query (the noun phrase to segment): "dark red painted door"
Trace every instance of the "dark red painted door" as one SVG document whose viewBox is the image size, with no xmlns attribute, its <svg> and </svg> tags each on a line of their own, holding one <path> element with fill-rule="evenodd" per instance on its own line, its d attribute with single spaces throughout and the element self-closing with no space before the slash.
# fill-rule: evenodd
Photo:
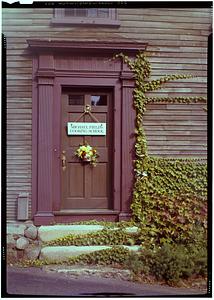
<svg viewBox="0 0 214 300">
<path fill-rule="evenodd" d="M 65 89 L 62 94 L 62 120 L 61 143 L 62 162 L 61 169 L 61 192 L 62 202 L 61 209 L 111 209 L 112 199 L 112 178 L 111 174 L 112 166 L 112 128 L 113 124 L 112 115 L 112 99 L 111 94 L 103 91 L 93 90 L 83 90 Z M 107 128 L 105 136 L 69 136 L 67 133 L 67 122 L 96 122 L 96 120 L 102 123 L 106 123 Z M 99 154 L 98 160 L 98 164 L 94 167 L 90 164 L 79 159 L 74 154 L 79 145 L 84 143 L 87 143 L 93 147 L 95 147 Z M 81 117 L 87 104 L 91 106 L 91 114 L 95 117 L 93 119 L 90 114 L 85 114 Z"/>
</svg>

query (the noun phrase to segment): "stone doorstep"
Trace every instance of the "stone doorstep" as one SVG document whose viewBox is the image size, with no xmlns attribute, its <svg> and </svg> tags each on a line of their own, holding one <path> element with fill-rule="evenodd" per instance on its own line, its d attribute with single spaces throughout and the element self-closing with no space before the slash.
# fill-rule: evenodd
<svg viewBox="0 0 214 300">
<path fill-rule="evenodd" d="M 58 261 L 60 262 L 69 258 L 70 257 L 75 257 L 82 254 L 92 253 L 93 252 L 112 248 L 112 246 L 48 246 L 43 248 L 42 248 L 39 259 L 43 260 L 47 260 L 51 262 L 54 261 Z M 122 246 L 130 250 L 131 251 L 139 251 L 141 248 L 141 246 L 133 246 L 119 245 L 117 246 Z"/>
<path fill-rule="evenodd" d="M 122 269 L 117 269 L 112 267 L 104 266 L 92 266 L 74 265 L 70 266 L 62 265 L 59 266 L 55 265 L 51 265 L 47 266 L 43 266 L 42 269 L 48 273 L 52 272 L 63 273 L 72 276 L 76 277 L 81 276 L 89 277 L 94 276 L 109 278 L 116 278 L 124 280 L 130 280 L 132 277 L 131 272 L 130 270 Z"/>
<path fill-rule="evenodd" d="M 39 239 L 43 242 L 48 242 L 53 240 L 59 238 L 72 234 L 77 235 L 90 233 L 94 232 L 98 232 L 106 227 L 99 225 L 51 225 L 49 226 L 40 226 L 38 233 Z M 138 229 L 138 228 L 134 226 L 132 227 L 128 227 L 124 230 L 129 233 L 136 233 Z M 112 228 L 113 231 L 116 228 Z"/>
</svg>

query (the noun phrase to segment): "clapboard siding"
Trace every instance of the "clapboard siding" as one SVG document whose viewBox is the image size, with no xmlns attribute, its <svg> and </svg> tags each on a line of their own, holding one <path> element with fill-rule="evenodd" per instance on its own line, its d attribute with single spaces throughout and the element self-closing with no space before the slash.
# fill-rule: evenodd
<svg viewBox="0 0 214 300">
<path fill-rule="evenodd" d="M 143 122 L 148 143 L 148 150 L 150 155 L 166 157 L 174 157 L 181 158 L 198 156 L 205 159 L 207 155 L 207 114 L 204 108 L 204 104 L 196 103 L 198 104 L 179 104 L 181 105 L 173 104 L 154 104 L 147 105 L 147 110 L 143 118 Z"/>
<path fill-rule="evenodd" d="M 20 192 L 29 192 L 31 198 L 31 180 L 32 112 L 32 87 L 31 83 L 32 69 L 32 62 L 28 52 L 26 39 L 79 40 L 92 40 L 117 41 L 125 39 L 148 43 L 148 56 L 152 64 L 152 80 L 166 74 L 193 74 L 199 76 L 195 78 L 168 83 L 161 90 L 148 94 L 152 96 L 207 96 L 207 50 L 208 36 L 211 31 L 212 18 L 211 9 L 194 9 L 152 8 L 130 9 L 124 8 L 118 9 L 118 18 L 122 25 L 118 28 L 98 27 L 58 26 L 50 24 L 53 14 L 53 8 L 11 8 L 7 9 L 3 8 L 2 19 L 2 30 L 7 39 L 7 169 L 7 185 L 8 201 L 7 211 L 9 220 L 16 220 L 16 198 Z M 180 157 L 189 156 L 206 158 L 206 113 L 203 109 L 204 104 L 182 105 L 153 104 L 147 106 L 147 111 L 144 117 L 144 124 L 148 141 L 149 153 L 153 155 Z M 61 61 L 61 65 L 65 70 L 67 66 Z M 69 68 L 73 64 L 71 59 Z"/>
</svg>

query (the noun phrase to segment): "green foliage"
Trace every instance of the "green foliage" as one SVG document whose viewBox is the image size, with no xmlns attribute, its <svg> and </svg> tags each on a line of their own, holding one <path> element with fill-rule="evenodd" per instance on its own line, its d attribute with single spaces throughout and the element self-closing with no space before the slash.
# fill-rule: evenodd
<svg viewBox="0 0 214 300">
<path fill-rule="evenodd" d="M 202 103 L 206 103 L 207 101 L 208 100 L 204 97 L 147 97 L 147 103 L 187 103 L 185 104 L 194 103 L 198 103 L 198 102 Z"/>
<path fill-rule="evenodd" d="M 149 270 L 148 265 L 144 263 L 139 254 L 140 253 L 138 253 L 131 251 L 129 255 L 126 258 L 123 263 L 124 267 L 130 270 L 136 275 L 140 275 L 141 273 L 148 274 L 149 274 Z M 144 251 L 146 251 L 145 249 Z"/>
<path fill-rule="evenodd" d="M 120 264 L 124 262 L 128 257 L 130 253 L 130 251 L 124 247 L 118 246 L 114 246 L 114 247 L 107 249 L 101 250 L 86 254 L 83 254 L 76 257 L 69 258 L 67 262 L 69 264 L 81 263 L 94 264 L 108 265 L 115 264 L 115 263 Z"/>
<path fill-rule="evenodd" d="M 144 176 L 138 177 L 135 183 L 135 187 L 133 195 L 134 200 L 131 206 L 135 220 L 139 222 L 141 230 L 141 239 L 143 244 L 148 243 L 154 246 L 165 243 L 191 241 L 193 234 L 194 225 L 200 225 L 206 232 L 207 224 L 207 166 L 197 161 L 179 159 L 175 160 L 171 160 L 160 158 L 156 158 L 148 157 L 144 162 Z"/>
<path fill-rule="evenodd" d="M 88 221 L 81 221 L 72 223 L 70 224 L 77 225 L 99 225 L 103 226 L 107 229 L 108 228 L 123 228 L 130 227 L 134 225 L 134 222 L 132 220 L 128 221 L 122 221 L 115 223 L 117 222 L 105 221 L 90 220 Z"/>
<path fill-rule="evenodd" d="M 53 245 L 59 245 L 63 246 L 74 245 L 78 246 L 83 245 L 121 245 L 130 245 L 135 244 L 135 242 L 138 237 L 137 235 L 132 234 L 128 233 L 121 229 L 104 229 L 97 232 L 94 232 L 82 235 L 69 235 L 49 242 L 46 244 L 50 246 Z"/>
<path fill-rule="evenodd" d="M 151 73 L 151 67 L 145 53 L 139 52 L 133 61 L 122 53 L 115 56 L 115 58 L 120 57 L 129 67 L 133 72 L 135 79 L 135 88 L 133 94 L 136 113 L 136 127 L 135 131 L 136 135 L 135 152 L 136 158 L 134 162 L 135 180 L 131 207 L 134 220 L 140 224 L 141 230 L 141 239 L 143 244 L 154 247 L 165 243 L 180 242 L 189 242 L 193 236 L 194 226 L 198 224 L 200 225 L 204 233 L 206 233 L 206 221 L 207 209 L 206 205 L 207 189 L 207 166 L 194 159 L 168 159 L 149 157 L 147 149 L 147 142 L 143 126 L 143 116 L 146 109 L 146 104 L 151 103 L 187 103 L 206 102 L 205 97 L 147 97 L 145 93 L 159 89 L 167 82 L 173 80 L 191 78 L 196 76 L 178 74 L 170 75 L 166 75 L 158 79 L 149 81 Z"/>
<path fill-rule="evenodd" d="M 203 247 L 202 251 L 194 251 L 193 247 L 188 248 L 181 244 L 173 245 L 165 244 L 156 252 L 151 255 L 152 259 L 151 258 L 149 262 L 150 266 L 150 272 L 155 275 L 157 279 L 164 280 L 169 283 L 176 283 L 180 279 L 185 279 L 193 275 L 206 275 L 207 263 L 207 252 Z"/>
<path fill-rule="evenodd" d="M 92 220 L 83 221 L 79 221 L 70 223 L 71 222 L 65 223 L 60 223 L 60 225 L 64 224 L 65 225 L 97 225 L 104 226 L 106 228 L 123 228 L 130 227 L 134 225 L 134 222 L 132 220 L 128 221 L 113 222 L 109 221 L 100 221 L 92 219 Z M 54 223 L 51 225 L 55 225 L 58 223 Z"/>
<path fill-rule="evenodd" d="M 24 260 L 18 263 L 19 266 L 24 267 L 40 267 L 46 265 L 50 265 L 48 264 L 54 263 L 47 260 L 33 259 L 35 260 Z M 59 262 L 54 262 L 57 263 Z"/>
<path fill-rule="evenodd" d="M 124 262 L 124 266 L 128 267 L 133 273 L 139 277 L 140 275 L 147 276 L 154 276 L 157 280 L 164 281 L 169 284 L 178 284 L 181 279 L 187 279 L 194 275 L 195 276 L 207 276 L 207 252 L 206 247 L 198 248 L 191 244 L 187 246 L 180 244 L 164 244 L 155 251 L 150 249 L 143 249 L 139 254 L 131 253 Z"/>
<path fill-rule="evenodd" d="M 167 75 L 156 80 L 153 80 L 149 82 L 144 84 L 143 87 L 144 92 L 153 91 L 161 88 L 163 84 L 173 80 L 184 79 L 195 77 L 192 75 L 182 75 L 176 74 L 174 75 Z"/>
</svg>

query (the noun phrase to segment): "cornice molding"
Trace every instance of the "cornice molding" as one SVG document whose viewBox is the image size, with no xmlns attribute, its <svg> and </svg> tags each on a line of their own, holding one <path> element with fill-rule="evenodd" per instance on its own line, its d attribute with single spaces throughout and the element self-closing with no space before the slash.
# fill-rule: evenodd
<svg viewBox="0 0 214 300">
<path fill-rule="evenodd" d="M 140 50 L 145 50 L 148 44 L 144 43 L 121 41 L 114 42 L 90 41 L 63 41 L 49 40 L 29 39 L 27 41 L 29 50 L 33 52 L 39 53 L 59 53 L 66 52 L 74 54 L 84 54 L 86 55 L 90 53 L 97 53 L 101 55 L 108 53 L 122 52 L 126 54 L 134 54 Z"/>
</svg>

